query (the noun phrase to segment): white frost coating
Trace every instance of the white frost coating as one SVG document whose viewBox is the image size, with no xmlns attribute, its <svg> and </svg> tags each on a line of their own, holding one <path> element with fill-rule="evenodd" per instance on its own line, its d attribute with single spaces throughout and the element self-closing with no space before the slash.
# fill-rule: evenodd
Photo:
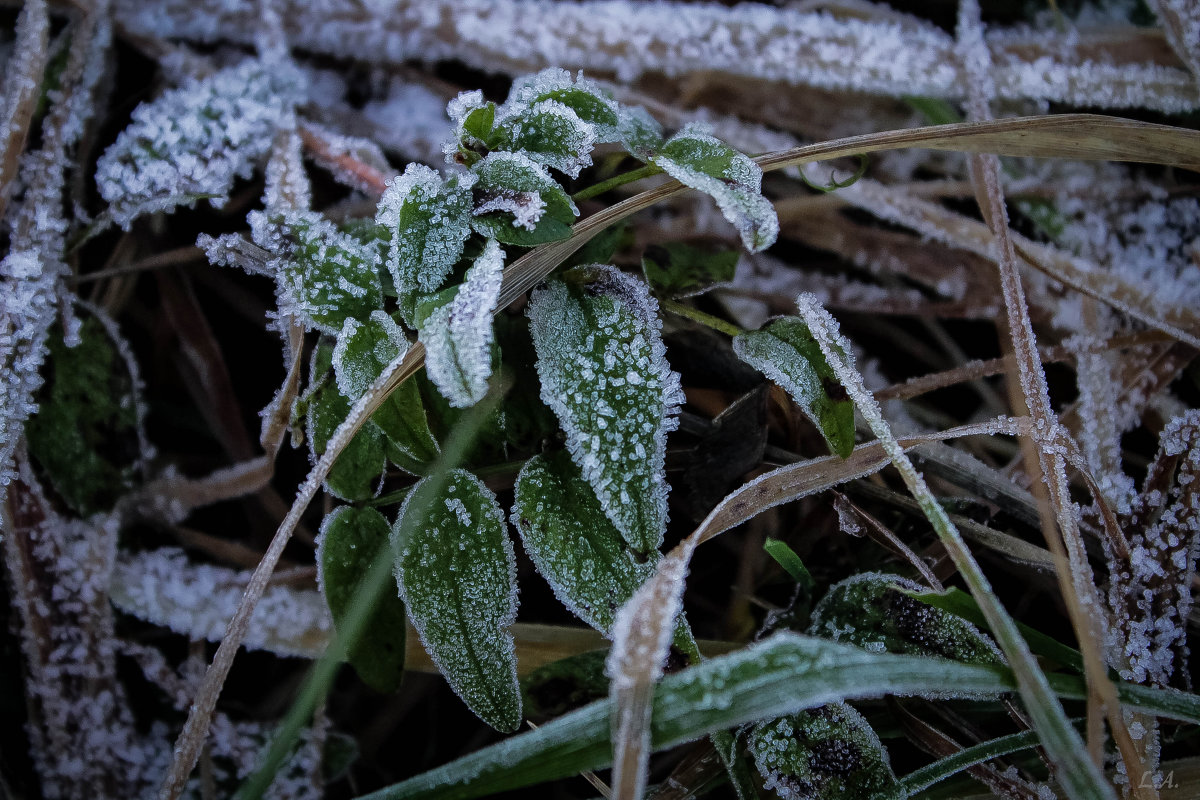
<svg viewBox="0 0 1200 800">
<path fill-rule="evenodd" d="M 212 203 L 219 204 L 237 179 L 249 177 L 256 161 L 269 149 L 276 129 L 303 95 L 302 76 L 297 70 L 276 64 L 267 69 L 260 60 L 250 59 L 201 80 L 193 80 L 134 110 L 131 123 L 99 160 L 95 177 L 114 221 L 126 230 L 140 214 L 169 209 L 201 193 L 219 196 Z"/>
<path fill-rule="evenodd" d="M 338 388 L 342 395 L 353 401 L 365 394 L 378 375 L 370 361 L 360 358 L 348 357 L 349 346 L 364 327 L 363 323 L 348 317 L 338 337 L 332 355 L 332 363 Z M 384 339 L 372 339 L 374 360 L 380 363 L 387 363 L 404 354 L 410 345 L 399 325 L 385 311 L 373 311 L 370 316 L 371 323 L 384 333 Z"/>
<path fill-rule="evenodd" d="M 310 51 L 354 58 L 369 52 L 376 62 L 400 65 L 415 59 L 427 62 L 456 59 L 488 71 L 506 68 L 515 73 L 554 65 L 610 73 L 625 83 L 655 72 L 675 77 L 708 72 L 838 90 L 851 90 L 892 96 L 917 95 L 960 100 L 965 83 L 951 36 L 931 24 L 913 20 L 840 18 L 824 12 L 747 3 L 734 4 L 617 0 L 565 3 L 548 0 L 432 0 L 422 3 L 364 4 L 355 0 L 326 0 L 320 3 L 291 2 L 283 15 L 292 37 Z M 1135 60 L 1105 42 L 1102 29 L 1066 39 L 1049 25 L 1045 30 L 1001 28 L 987 33 L 998 99 L 1044 100 L 1091 107 L 1140 107 L 1179 112 L 1200 104 L 1196 78 L 1182 69 Z M 251 43 L 258 22 L 255 9 L 216 0 L 164 0 L 150 5 L 136 0 L 118 0 L 117 18 L 127 31 L 155 37 Z"/>
<path fill-rule="evenodd" d="M 545 210 L 545 203 L 537 192 L 498 192 L 476 205 L 472 212 L 475 217 L 497 211 L 507 212 L 513 215 L 513 225 L 531 231 L 535 229 Z"/>
<path fill-rule="evenodd" d="M 713 197 L 722 213 L 738 230 L 746 249 L 754 253 L 768 248 L 775 242 L 779 232 L 779 222 L 773 206 L 761 194 L 762 171 L 751 159 L 740 153 L 733 153 L 720 175 L 713 175 L 694 166 L 708 159 L 728 157 L 731 147 L 707 133 L 707 127 L 691 124 L 663 144 L 663 149 L 650 159 L 676 180 Z"/>
<path fill-rule="evenodd" d="M 573 178 L 577 177 L 582 169 L 592 164 L 591 152 L 597 140 L 594 127 L 581 119 L 575 111 L 558 101 L 547 99 L 528 107 L 520 105 L 511 108 L 507 102 L 497 114 L 496 127 L 506 134 L 512 147 L 547 167 L 556 169 Z"/>
<path fill-rule="evenodd" d="M 110 595 L 114 604 L 124 612 L 197 640 L 220 641 L 240 601 L 250 574 L 222 567 L 190 563 L 184 552 L 175 547 L 136 553 L 121 553 L 114 568 Z M 280 655 L 314 658 L 321 654 L 332 632 L 332 622 L 324 599 L 319 591 L 297 589 L 286 585 L 273 585 L 268 588 L 259 603 L 244 643 L 248 648 L 266 650 Z"/>
<path fill-rule="evenodd" d="M 471 173 L 457 173 L 444 182 L 436 170 L 416 163 L 407 165 L 404 173 L 391 179 L 378 206 L 376 221 L 391 231 L 391 243 L 386 264 L 401 296 L 417 291 L 428 292 L 438 289 L 463 252 L 463 246 L 470 231 L 467 213 L 471 200 L 470 190 L 476 179 Z"/>
<path fill-rule="evenodd" d="M 543 400 L 555 413 L 566 435 L 568 450 L 614 525 L 635 550 L 647 553 L 660 545 L 667 520 L 667 486 L 664 475 L 666 434 L 677 427 L 677 412 L 684 399 L 678 374 L 671 370 L 661 338 L 657 304 L 643 283 L 611 267 L 598 267 L 601 279 L 578 297 L 562 282 L 554 281 L 533 294 L 528 310 Z M 642 381 L 628 381 L 631 369 Z"/>
<path fill-rule="evenodd" d="M 533 104 L 552 94 L 569 91 L 581 91 L 591 95 L 601 110 L 591 116 L 610 115 L 615 119 L 619 119 L 620 107 L 597 82 L 583 77 L 582 72 L 574 77 L 565 69 L 551 67 L 532 74 L 521 76 L 514 79 L 506 104 Z M 589 119 L 588 123 L 592 126 L 597 142 L 606 143 L 618 141 L 620 136 L 618 124 L 604 123 L 597 119 Z"/>
<path fill-rule="evenodd" d="M 419 338 L 426 348 L 426 367 L 428 375 L 452 407 L 461 408 L 472 406 L 486 394 L 491 373 L 491 347 L 494 337 L 492 318 L 502 285 L 505 254 L 496 241 L 489 239 L 483 252 L 467 272 L 464 283 L 450 302 L 433 311 L 420 327 Z"/>
</svg>

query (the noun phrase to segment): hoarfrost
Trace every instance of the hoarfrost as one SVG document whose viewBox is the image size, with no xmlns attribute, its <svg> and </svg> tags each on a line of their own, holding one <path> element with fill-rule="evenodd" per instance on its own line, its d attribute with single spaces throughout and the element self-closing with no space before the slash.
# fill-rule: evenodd
<svg viewBox="0 0 1200 800">
<path fill-rule="evenodd" d="M 426 368 L 430 378 L 453 407 L 464 408 L 476 404 L 487 391 L 492 363 L 492 344 L 494 337 L 492 318 L 502 285 L 505 254 L 496 241 L 489 239 L 482 253 L 467 272 L 464 282 L 450 302 L 434 310 L 420 326 L 419 337 L 426 349 Z"/>
</svg>

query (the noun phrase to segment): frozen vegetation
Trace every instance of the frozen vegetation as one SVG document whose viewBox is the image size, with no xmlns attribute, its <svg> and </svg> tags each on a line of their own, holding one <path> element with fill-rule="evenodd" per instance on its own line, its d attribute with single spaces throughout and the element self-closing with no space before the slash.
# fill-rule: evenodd
<svg viewBox="0 0 1200 800">
<path fill-rule="evenodd" d="M 1187 0 L 716 3 L 667 0 L 268 0 L 26 1 L 0 13 L 0 540 L 4 634 L 0 639 L 0 798 L 463 798 L 517 791 L 549 797 L 862 799 L 943 797 L 1192 799 L 1200 793 L 1200 696 L 1192 693 L 1200 514 L 1200 12 Z"/>
</svg>

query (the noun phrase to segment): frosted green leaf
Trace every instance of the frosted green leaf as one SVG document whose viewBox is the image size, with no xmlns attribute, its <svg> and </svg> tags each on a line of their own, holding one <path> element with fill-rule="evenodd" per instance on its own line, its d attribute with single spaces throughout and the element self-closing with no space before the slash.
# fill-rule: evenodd
<svg viewBox="0 0 1200 800">
<path fill-rule="evenodd" d="M 495 123 L 495 141 L 502 149 L 517 151 L 544 166 L 558 170 L 573 178 L 578 177 L 581 169 L 591 165 L 591 152 L 596 142 L 596 134 L 592 125 L 583 121 L 575 111 L 557 100 L 547 99 L 530 105 L 521 104 L 514 107 L 506 103 Z"/>
<path fill-rule="evenodd" d="M 641 106 L 627 107 L 622 106 L 619 113 L 619 141 L 628 153 L 643 161 L 649 161 L 662 147 L 664 143 L 662 126 Z"/>
<path fill-rule="evenodd" d="M 866 719 L 848 704 L 837 702 L 755 724 L 749 737 L 749 750 L 764 781 L 765 788 L 773 791 L 783 800 L 832 800 L 844 798 L 863 800 L 900 800 L 906 796 L 891 768 L 887 752 Z"/>
<path fill-rule="evenodd" d="M 138 458 L 138 416 L 133 379 L 117 348 L 98 319 L 90 315 L 80 322 L 78 343 L 71 347 L 64 339 L 60 325 L 52 329 L 46 343 L 47 353 L 42 372 L 46 379 L 35 397 L 38 412 L 26 422 L 24 429 L 30 455 L 60 498 L 73 510 L 84 517 L 110 508 L 134 486 Z"/>
<path fill-rule="evenodd" d="M 383 434 L 374 423 L 368 422 L 352 439 L 337 459 L 325 482 L 326 488 L 336 496 L 350 502 L 361 501 L 374 496 L 385 467 L 385 444 Z M 307 431 L 313 459 L 322 455 L 331 436 L 349 413 L 351 405 L 332 382 L 326 382 L 312 393 L 307 410 Z"/>
<path fill-rule="evenodd" d="M 237 178 L 249 178 L 257 161 L 269 150 L 275 131 L 303 95 L 304 79 L 297 71 L 282 64 L 267 65 L 255 58 L 200 79 L 191 80 L 134 110 L 130 124 L 98 160 L 96 174 L 98 188 L 115 222 L 126 230 L 136 217 L 194 201 L 197 196 L 213 196 L 212 204 L 220 205 Z"/>
<path fill-rule="evenodd" d="M 391 240 L 386 263 L 406 316 L 413 294 L 438 290 L 463 253 L 465 242 L 470 233 L 471 189 L 476 180 L 471 173 L 454 174 L 444 181 L 436 170 L 418 164 L 409 164 L 404 173 L 390 180 L 377 208 L 376 221 L 390 231 Z"/>
<path fill-rule="evenodd" d="M 319 584 L 331 612 L 335 627 L 340 631 L 353 606 L 354 599 L 375 558 L 388 556 L 390 525 L 376 509 L 340 506 L 325 517 L 317 541 L 316 559 Z M 390 693 L 399 688 L 403 676 L 407 627 L 405 606 L 393 586 L 382 591 L 366 622 L 363 633 L 347 652 L 347 658 L 365 684 L 379 692 Z"/>
<path fill-rule="evenodd" d="M 506 244 L 530 247 L 568 237 L 578 210 L 570 198 L 544 167 L 522 153 L 500 151 L 489 154 L 472 168 L 478 179 L 472 224 L 476 231 Z"/>
<path fill-rule="evenodd" d="M 492 320 L 502 283 L 505 254 L 494 239 L 489 239 L 481 254 L 466 274 L 464 282 L 450 301 L 434 309 L 420 324 L 419 338 L 426 348 L 426 372 L 452 407 L 461 408 L 472 406 L 482 398 L 487 391 L 492 364 L 493 324 Z"/>
<path fill-rule="evenodd" d="M 255 243 L 273 255 L 269 266 L 277 278 L 280 310 L 298 317 L 309 327 L 336 335 L 347 318 L 364 318 L 383 306 L 382 289 L 378 271 L 378 250 L 339 230 L 328 220 L 315 212 L 292 212 L 284 215 L 269 217 L 261 212 L 252 212 L 248 217 Z"/>
<path fill-rule="evenodd" d="M 554 411 L 564 431 L 570 455 L 594 491 L 606 515 L 634 551 L 647 556 L 660 546 L 667 521 L 667 486 L 664 474 L 666 434 L 677 426 L 676 412 L 683 399 L 678 377 L 667 364 L 656 304 L 643 284 L 612 267 L 592 267 L 596 281 L 585 287 L 554 280 L 533 294 L 528 310 L 543 401 Z"/>
<path fill-rule="evenodd" d="M 905 592 L 921 592 L 924 587 L 904 577 L 878 573 L 864 573 L 845 580 L 833 586 L 813 611 L 809 634 L 853 644 L 871 651 L 935 656 L 970 663 L 1004 665 L 1004 659 L 992 640 L 964 619 L 921 602 Z"/>
<path fill-rule="evenodd" d="M 564 605 L 589 625 L 606 634 L 610 632 L 618 610 L 653 572 L 657 557 L 646 559 L 633 552 L 604 513 L 593 491 L 567 453 L 560 451 L 554 454 L 534 456 L 521 470 L 515 489 L 515 501 L 511 517 L 534 564 Z"/>
<path fill-rule="evenodd" d="M 534 105 L 545 100 L 554 100 L 568 107 L 584 122 L 592 126 L 598 143 L 607 143 L 619 141 L 619 106 L 599 84 L 579 76 L 573 78 L 569 72 L 560 68 L 548 68 L 536 73 L 515 79 L 506 104 Z"/>
<path fill-rule="evenodd" d="M 697 247 L 677 242 L 671 242 L 647 247 L 642 258 L 642 270 L 655 296 L 674 298 L 691 296 L 702 293 L 717 285 L 730 282 L 734 279 L 739 256 L 737 252 L 729 250 L 719 250 Z"/>
<path fill-rule="evenodd" d="M 427 651 L 451 687 L 481 719 L 500 731 L 516 731 L 522 719 L 513 636 L 507 630 L 515 620 L 517 608 L 515 556 L 502 513 L 493 494 L 477 478 L 462 469 L 451 470 L 439 488 L 431 477 L 418 483 L 402 505 L 392 535 L 396 555 L 395 574 L 412 621 Z"/>
<path fill-rule="evenodd" d="M 732 343 L 735 353 L 744 361 L 757 369 L 786 391 L 820 431 L 833 452 L 846 459 L 854 448 L 854 404 L 825 358 L 805 323 L 795 317 L 783 317 L 773 321 L 765 328 L 735 336 Z"/>
<path fill-rule="evenodd" d="M 722 213 L 738 230 L 744 245 L 750 252 L 760 252 L 775 243 L 779 230 L 778 218 L 772 205 L 761 194 L 762 171 L 753 160 L 712 136 L 697 126 L 689 126 L 668 140 L 649 160 L 681 183 L 713 197 Z"/>
<path fill-rule="evenodd" d="M 408 349 L 409 344 L 399 326 L 383 311 L 374 311 L 365 321 L 346 319 L 333 352 L 332 363 L 339 391 L 352 402 L 360 398 L 381 374 L 386 366 Z M 415 381 L 405 381 L 391 393 L 371 418 L 386 437 L 390 456 L 402 466 L 411 465 L 412 461 L 427 462 L 436 457 L 439 449 L 430 429 Z"/>
<path fill-rule="evenodd" d="M 479 89 L 460 93 L 447 104 L 447 113 L 454 128 L 454 138 L 445 144 L 444 149 L 447 155 L 447 160 L 453 163 L 458 152 L 462 148 L 469 151 L 478 147 L 490 149 L 494 143 L 493 136 L 496 104 L 486 100 Z"/>
</svg>

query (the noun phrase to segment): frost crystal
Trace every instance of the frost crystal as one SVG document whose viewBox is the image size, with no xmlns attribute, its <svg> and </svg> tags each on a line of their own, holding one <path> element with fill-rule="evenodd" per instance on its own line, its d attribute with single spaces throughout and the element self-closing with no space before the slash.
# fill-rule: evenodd
<svg viewBox="0 0 1200 800">
<path fill-rule="evenodd" d="M 432 311 L 420 326 L 419 338 L 426 348 L 426 369 L 430 378 L 453 407 L 464 408 L 476 404 L 487 391 L 492 361 L 491 349 L 494 336 L 492 320 L 502 283 L 505 254 L 495 240 L 488 240 L 484 250 L 467 273 L 464 282 L 450 302 Z"/>
<path fill-rule="evenodd" d="M 533 294 L 528 311 L 543 401 L 555 412 L 566 434 L 568 449 L 612 522 L 635 551 L 648 554 L 660 545 L 667 519 L 664 467 L 666 434 L 677 426 L 676 412 L 683 399 L 678 377 L 666 361 L 655 300 L 650 297 L 644 284 L 610 267 L 596 267 L 598 281 L 582 291 L 556 280 Z"/>
<path fill-rule="evenodd" d="M 471 207 L 471 190 L 476 178 L 468 173 L 457 174 L 444 181 L 436 170 L 417 164 L 409 164 L 403 174 L 392 179 L 379 204 L 375 220 L 391 232 L 391 243 L 387 258 L 387 265 L 399 294 L 403 299 L 416 292 L 430 292 L 438 289 L 463 252 L 464 244 L 470 232 L 468 213 Z"/>
<path fill-rule="evenodd" d="M 99 160 L 96 173 L 97 184 L 115 222 L 125 229 L 141 214 L 172 209 L 176 205 L 193 202 L 197 196 L 214 195 L 216 205 L 230 190 L 236 178 L 248 178 L 256 161 L 268 151 L 276 129 L 303 95 L 301 73 L 277 63 L 268 68 L 259 60 L 251 59 L 200 80 L 193 80 L 134 110 L 131 123 Z"/>
</svg>

